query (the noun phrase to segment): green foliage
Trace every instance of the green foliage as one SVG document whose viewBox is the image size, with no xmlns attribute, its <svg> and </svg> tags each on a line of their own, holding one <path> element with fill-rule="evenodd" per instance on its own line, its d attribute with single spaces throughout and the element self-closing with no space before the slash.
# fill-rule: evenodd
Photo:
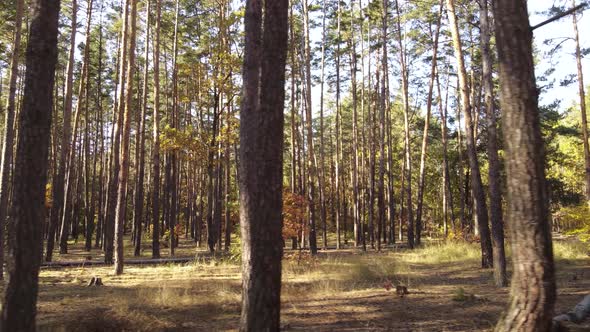
<svg viewBox="0 0 590 332">
<path fill-rule="evenodd" d="M 168 125 L 167 124 L 160 135 L 161 145 L 161 150 L 167 152 L 174 151 L 178 152 L 192 160 L 197 160 L 206 158 L 209 147 L 207 143 L 210 139 L 207 134 L 201 131 L 197 131 L 195 128 L 190 126 L 186 128 L 182 129 L 173 128 Z"/>
<path fill-rule="evenodd" d="M 541 125 L 546 147 L 546 160 L 547 158 L 546 174 L 550 189 L 551 195 L 551 202 L 554 209 L 558 209 L 562 206 L 579 205 L 583 199 L 584 177 L 584 167 L 583 146 L 581 136 L 581 120 L 578 109 L 572 108 L 563 113 L 558 112 L 559 103 L 556 103 L 540 108 L 541 116 Z"/>
<path fill-rule="evenodd" d="M 237 264 L 241 263 L 242 255 L 242 250 L 241 237 L 237 236 L 232 239 L 232 245 L 230 246 L 228 258 L 227 258 L 229 262 L 235 263 Z"/>
</svg>

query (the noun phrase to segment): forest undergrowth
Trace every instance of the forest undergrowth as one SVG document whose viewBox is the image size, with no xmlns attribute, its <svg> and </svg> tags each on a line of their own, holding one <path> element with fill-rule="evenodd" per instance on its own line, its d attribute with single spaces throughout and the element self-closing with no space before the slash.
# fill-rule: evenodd
<svg viewBox="0 0 590 332">
<path fill-rule="evenodd" d="M 505 305 L 509 288 L 499 289 L 493 286 L 492 271 L 479 269 L 479 244 L 454 241 L 431 243 L 412 251 L 405 249 L 387 249 L 379 253 L 372 251 L 366 253 L 353 249 L 321 251 L 315 258 L 304 251 L 287 251 L 284 258 L 282 297 L 282 328 L 286 331 L 458 331 L 491 330 Z M 125 275 L 114 276 L 110 267 L 88 267 L 43 269 L 40 276 L 39 319 L 39 331 L 229 331 L 238 329 L 240 311 L 241 285 L 239 262 L 224 256 L 206 259 L 201 258 L 187 264 L 166 264 L 155 266 L 127 266 Z M 567 311 L 582 297 L 590 286 L 590 280 L 584 277 L 590 273 L 590 261 L 587 244 L 570 239 L 554 242 L 558 276 L 558 293 L 557 312 Z M 104 286 L 87 287 L 88 281 L 94 276 L 102 277 Z M 409 294 L 396 294 L 395 286 L 406 286 Z"/>
</svg>

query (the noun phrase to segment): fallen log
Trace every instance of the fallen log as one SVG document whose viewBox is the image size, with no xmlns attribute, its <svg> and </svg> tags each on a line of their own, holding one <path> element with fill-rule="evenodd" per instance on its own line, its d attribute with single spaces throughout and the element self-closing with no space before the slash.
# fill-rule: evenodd
<svg viewBox="0 0 590 332">
<path fill-rule="evenodd" d="M 172 263 L 187 263 L 197 260 L 194 256 L 192 257 L 179 257 L 171 258 L 149 259 L 129 259 L 125 261 L 125 265 L 154 265 Z M 97 266 L 107 266 L 112 264 L 107 264 L 103 261 L 92 261 L 86 260 L 84 261 L 66 261 L 46 262 L 42 263 L 41 268 L 46 269 L 68 267 Z"/>
<path fill-rule="evenodd" d="M 577 304 L 572 310 L 564 314 L 559 315 L 553 318 L 553 331 L 562 331 L 564 323 L 569 322 L 576 324 L 579 324 L 585 321 L 590 315 L 590 294 L 584 297 L 582 301 Z"/>
</svg>

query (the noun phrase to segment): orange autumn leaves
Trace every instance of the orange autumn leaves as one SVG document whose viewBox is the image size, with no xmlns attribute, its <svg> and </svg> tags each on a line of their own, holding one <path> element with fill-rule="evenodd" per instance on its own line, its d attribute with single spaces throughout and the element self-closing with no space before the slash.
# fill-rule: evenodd
<svg viewBox="0 0 590 332">
<path fill-rule="evenodd" d="M 306 231 L 306 222 L 307 208 L 308 204 L 306 199 L 304 196 L 293 193 L 287 190 L 283 191 L 283 226 L 282 235 L 285 240 L 298 237 L 303 231 Z"/>
</svg>

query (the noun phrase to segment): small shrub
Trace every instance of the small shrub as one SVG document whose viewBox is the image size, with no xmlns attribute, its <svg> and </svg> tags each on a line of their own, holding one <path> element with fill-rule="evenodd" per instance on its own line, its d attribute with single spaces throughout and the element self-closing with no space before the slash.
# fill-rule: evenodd
<svg viewBox="0 0 590 332">
<path fill-rule="evenodd" d="M 476 299 L 475 295 L 467 293 L 462 287 L 459 287 L 454 293 L 454 295 L 452 299 L 453 301 L 460 302 L 472 301 Z"/>
<path fill-rule="evenodd" d="M 232 244 L 229 249 L 229 252 L 227 260 L 231 263 L 235 263 L 237 264 L 241 263 L 242 255 L 242 250 L 241 239 L 238 235 L 238 237 L 236 237 L 232 240 Z"/>
</svg>

